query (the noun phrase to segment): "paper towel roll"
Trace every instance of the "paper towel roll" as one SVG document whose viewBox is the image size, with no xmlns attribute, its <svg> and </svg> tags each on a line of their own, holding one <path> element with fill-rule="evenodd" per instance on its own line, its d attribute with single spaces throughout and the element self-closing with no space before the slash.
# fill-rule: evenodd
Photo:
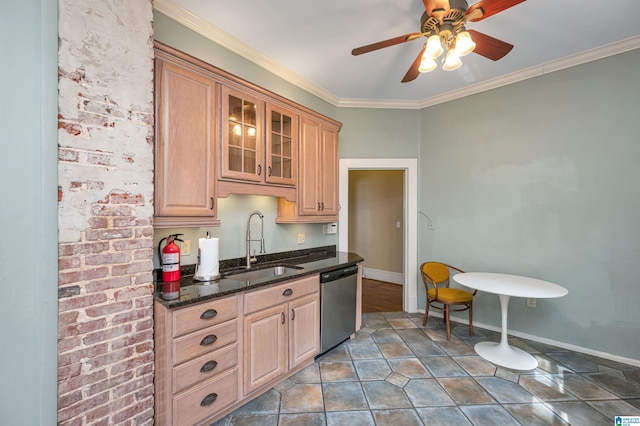
<svg viewBox="0 0 640 426">
<path fill-rule="evenodd" d="M 199 238 L 199 260 L 194 278 L 200 281 L 209 281 L 219 277 L 219 238 Z"/>
</svg>

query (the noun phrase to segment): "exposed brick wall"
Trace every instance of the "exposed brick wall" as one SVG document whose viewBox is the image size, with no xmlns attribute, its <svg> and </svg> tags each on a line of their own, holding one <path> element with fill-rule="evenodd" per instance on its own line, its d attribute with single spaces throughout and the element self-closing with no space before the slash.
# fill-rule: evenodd
<svg viewBox="0 0 640 426">
<path fill-rule="evenodd" d="M 131 2 L 95 0 L 59 0 L 59 189 L 59 256 L 58 421 L 59 425 L 140 425 L 153 423 L 153 349 L 152 284 L 153 232 L 153 73 L 152 0 L 138 0 Z"/>
</svg>

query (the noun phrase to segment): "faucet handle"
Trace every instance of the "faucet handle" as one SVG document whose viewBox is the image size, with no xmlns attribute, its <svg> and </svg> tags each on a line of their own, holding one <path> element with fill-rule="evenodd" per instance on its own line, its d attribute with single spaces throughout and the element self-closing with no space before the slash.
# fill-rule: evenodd
<svg viewBox="0 0 640 426">
<path fill-rule="evenodd" d="M 253 263 L 257 262 L 256 253 L 255 254 L 255 250 L 254 248 L 253 255 L 250 259 L 250 262 Z"/>
</svg>

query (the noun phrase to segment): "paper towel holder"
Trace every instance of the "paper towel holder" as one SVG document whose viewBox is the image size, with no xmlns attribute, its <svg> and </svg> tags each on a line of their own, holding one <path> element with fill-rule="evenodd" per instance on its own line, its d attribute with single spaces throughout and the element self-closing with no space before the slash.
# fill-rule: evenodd
<svg viewBox="0 0 640 426">
<path fill-rule="evenodd" d="M 194 277 L 194 281 L 197 281 L 207 283 L 213 281 L 219 280 L 221 278 L 221 274 L 219 272 L 216 274 L 205 275 L 200 273 L 201 265 L 201 250 L 199 246 L 198 251 L 196 270 Z M 207 239 L 211 238 L 208 230 L 206 236 Z"/>
</svg>

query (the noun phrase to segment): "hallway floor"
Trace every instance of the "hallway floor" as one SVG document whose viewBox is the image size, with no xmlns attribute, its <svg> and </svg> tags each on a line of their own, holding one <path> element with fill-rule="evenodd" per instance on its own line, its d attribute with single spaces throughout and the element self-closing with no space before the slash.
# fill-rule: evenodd
<svg viewBox="0 0 640 426">
<path fill-rule="evenodd" d="M 389 313 L 363 313 L 363 327 L 352 340 L 343 343 L 321 357 L 313 364 L 222 419 L 213 425 L 379 425 L 502 425 L 613 425 L 615 416 L 640 416 L 640 368 L 519 338 L 510 338 L 510 343 L 527 351 L 537 358 L 539 365 L 535 370 L 520 372 L 498 367 L 478 356 L 472 348 L 475 343 L 488 340 L 499 341 L 499 333 L 475 327 L 473 339 L 468 334 L 468 325 L 453 323 L 451 343 L 447 341 L 443 322 L 438 318 L 429 318 L 426 328 L 421 326 L 421 314 Z"/>
</svg>

